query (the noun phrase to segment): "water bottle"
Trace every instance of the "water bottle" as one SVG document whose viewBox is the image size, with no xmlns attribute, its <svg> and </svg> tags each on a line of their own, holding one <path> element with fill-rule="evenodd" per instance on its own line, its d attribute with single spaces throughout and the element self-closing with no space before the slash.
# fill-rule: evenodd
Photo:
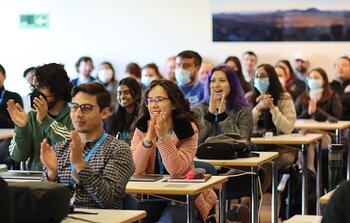
<svg viewBox="0 0 350 223">
<path fill-rule="evenodd" d="M 329 144 L 328 147 L 328 190 L 330 191 L 336 188 L 336 187 L 340 182 L 343 178 L 342 176 L 343 156 L 343 148 L 344 148 L 343 144 Z"/>
</svg>

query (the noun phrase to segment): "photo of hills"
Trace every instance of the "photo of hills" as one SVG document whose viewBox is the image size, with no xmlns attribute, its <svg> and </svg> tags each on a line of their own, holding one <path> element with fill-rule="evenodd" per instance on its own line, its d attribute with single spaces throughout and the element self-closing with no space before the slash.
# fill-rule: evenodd
<svg viewBox="0 0 350 223">
<path fill-rule="evenodd" d="M 213 41 L 350 41 L 350 10 L 320 10 L 316 8 L 309 8 L 304 10 L 299 9 L 267 11 L 249 12 L 240 13 L 238 12 L 231 13 L 225 12 L 212 14 L 213 30 Z"/>
</svg>

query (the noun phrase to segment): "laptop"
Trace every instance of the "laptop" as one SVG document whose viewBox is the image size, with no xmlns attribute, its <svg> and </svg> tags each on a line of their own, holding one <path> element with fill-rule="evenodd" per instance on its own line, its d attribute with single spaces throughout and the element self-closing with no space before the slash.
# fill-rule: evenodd
<svg viewBox="0 0 350 223">
<path fill-rule="evenodd" d="M 8 179 L 29 180 L 41 180 L 42 178 L 42 171 L 22 171 L 8 170 L 10 171 L 6 171 L 0 172 L 0 177 L 4 179 Z"/>
<path fill-rule="evenodd" d="M 158 180 L 163 178 L 164 177 L 163 175 L 151 174 L 145 174 L 143 175 L 135 175 L 131 177 L 129 181 L 146 182 L 154 182 Z"/>
</svg>

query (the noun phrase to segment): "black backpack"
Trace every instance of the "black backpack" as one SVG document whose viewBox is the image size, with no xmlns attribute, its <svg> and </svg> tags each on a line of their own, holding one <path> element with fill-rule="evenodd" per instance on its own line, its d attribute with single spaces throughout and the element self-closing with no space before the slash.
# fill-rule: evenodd
<svg viewBox="0 0 350 223">
<path fill-rule="evenodd" d="M 240 135 L 231 133 L 232 134 L 222 134 L 215 136 L 207 138 L 204 143 L 200 144 L 198 148 L 196 156 L 201 159 L 233 159 L 246 157 L 250 157 L 252 156 L 251 152 L 253 145 L 251 141 L 246 139 Z"/>
<path fill-rule="evenodd" d="M 280 170 L 280 174 L 289 173 L 290 177 L 284 190 L 281 194 L 281 205 L 280 209 L 279 216 L 282 220 L 286 220 L 293 216 L 297 214 L 301 214 L 302 208 L 302 172 L 301 174 L 298 165 L 289 165 Z M 308 215 L 316 215 L 316 176 L 312 171 L 308 170 L 307 172 L 308 176 L 307 175 L 308 183 Z"/>
</svg>

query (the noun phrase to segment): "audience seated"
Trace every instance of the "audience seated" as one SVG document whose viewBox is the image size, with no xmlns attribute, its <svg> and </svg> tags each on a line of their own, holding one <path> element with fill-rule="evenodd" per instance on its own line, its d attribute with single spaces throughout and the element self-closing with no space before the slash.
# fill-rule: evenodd
<svg viewBox="0 0 350 223">
<path fill-rule="evenodd" d="M 266 64 L 262 64 L 257 67 L 254 78 L 254 85 L 255 89 L 249 97 L 250 101 L 253 106 L 253 134 L 261 135 L 267 132 L 272 132 L 275 134 L 288 134 L 292 132 L 296 119 L 296 114 L 293 100 L 290 94 L 284 91 L 273 66 Z M 294 150 L 280 146 L 263 146 L 259 145 L 257 150 L 264 151 L 272 150 L 279 152 L 279 157 L 275 160 L 277 168 L 278 169 L 287 164 L 292 164 L 295 156 Z M 271 164 L 261 166 L 264 173 L 263 188 L 263 192 L 266 192 L 271 182 Z"/>
<path fill-rule="evenodd" d="M 135 169 L 132 159 L 131 152 L 127 144 L 105 133 L 103 129 L 103 122 L 108 116 L 110 112 L 110 104 L 111 98 L 109 93 L 102 84 L 99 83 L 81 84 L 74 88 L 71 95 L 72 99 L 70 114 L 75 130 L 71 132 L 71 136 L 63 141 L 56 144 L 51 148 L 46 139 L 41 142 L 40 158 L 44 166 L 43 176 L 44 180 L 58 182 L 67 185 L 71 190 L 72 197 L 71 202 L 75 207 L 90 208 L 106 208 L 122 209 L 126 185 Z"/>
<path fill-rule="evenodd" d="M 135 125 L 135 132 L 131 144 L 131 148 L 136 169 L 135 174 L 151 173 L 168 174 L 172 176 L 185 177 L 188 172 L 194 169 L 194 165 L 193 160 L 196 153 L 198 141 L 198 121 L 194 112 L 190 111 L 190 105 L 180 89 L 176 84 L 168 80 L 154 80 L 145 91 L 140 108 L 140 114 L 136 120 Z M 145 222 L 186 222 L 186 206 L 177 202 L 165 201 L 146 201 L 141 204 L 141 208 L 147 210 L 147 218 Z M 196 209 L 194 214 L 195 221 L 200 222 L 208 216 L 209 212 L 215 204 L 217 199 L 213 190 L 207 189 L 196 197 L 195 204 Z"/>
<path fill-rule="evenodd" d="M 252 86 L 251 83 L 247 82 L 244 77 L 243 75 L 241 63 L 238 57 L 234 56 L 230 56 L 225 60 L 225 64 L 233 68 L 235 72 L 238 76 L 239 80 L 244 91 L 244 93 L 246 93 L 252 90 Z"/>
<path fill-rule="evenodd" d="M 341 119 L 342 113 L 342 106 L 341 101 L 338 95 L 333 92 L 329 83 L 327 73 L 321 68 L 316 68 L 311 70 L 309 76 L 307 80 L 308 90 L 299 96 L 295 103 L 296 111 L 298 119 L 313 119 L 317 121 L 336 121 Z M 315 173 L 314 160 L 316 148 L 316 144 L 310 144 L 308 148 L 308 168 Z M 331 137 L 327 134 L 323 134 L 322 141 L 322 148 L 327 150 L 328 144 L 332 143 Z M 301 162 L 302 155 L 299 151 L 299 165 Z"/>
<path fill-rule="evenodd" d="M 174 82 L 176 82 L 175 74 L 176 62 L 176 56 L 171 56 L 173 57 L 169 57 L 165 65 L 165 70 L 164 68 L 165 74 L 165 78 Z"/>
<path fill-rule="evenodd" d="M 91 72 L 93 71 L 94 67 L 93 62 L 91 57 L 84 56 L 80 58 L 79 59 L 76 63 L 76 70 L 78 74 L 78 77 L 72 80 L 73 86 L 77 86 L 81 84 L 88 83 L 89 83 L 95 80 L 95 78 L 91 76 Z"/>
<path fill-rule="evenodd" d="M 337 93 L 340 97 L 342 102 L 343 107 L 343 111 L 342 120 L 350 120 L 350 58 L 346 56 L 345 56 L 338 58 L 334 66 L 334 79 L 331 84 L 333 91 Z"/>
<path fill-rule="evenodd" d="M 110 94 L 111 96 L 111 111 L 115 110 L 117 103 L 117 88 L 118 82 L 115 78 L 115 71 L 113 66 L 110 62 L 104 61 L 106 62 L 102 62 L 97 73 L 97 75 L 98 81 L 102 83 L 106 88 Z"/>
<path fill-rule="evenodd" d="M 17 161 L 28 161 L 28 170 L 42 170 L 42 164 L 40 160 L 40 143 L 45 137 L 51 145 L 70 137 L 70 131 L 74 128 L 69 115 L 69 108 L 67 103 L 71 100 L 70 92 L 73 84 L 69 82 L 68 76 L 62 65 L 53 63 L 40 66 L 36 68 L 34 82 L 33 86 L 47 97 L 47 102 L 41 95 L 39 98 L 35 97 L 33 101 L 34 105 L 34 109 L 30 110 L 27 114 L 20 105 L 13 100 L 7 101 L 7 109 L 12 120 L 15 124 L 14 136 L 9 148 L 12 158 Z"/>
<path fill-rule="evenodd" d="M 120 81 L 117 88 L 118 100 L 119 103 L 116 110 L 110 115 L 106 121 L 105 125 L 106 129 L 106 132 L 126 142 L 130 145 L 132 136 L 131 125 L 134 121 L 136 117 L 138 112 L 137 108 L 140 103 L 141 99 L 141 88 L 138 82 L 134 78 L 128 77 L 121 80 Z"/>
<path fill-rule="evenodd" d="M 307 79 L 309 71 L 310 65 L 310 63 L 308 55 L 304 52 L 299 52 L 294 55 L 294 67 L 295 73 L 297 77 L 298 78 L 306 84 L 307 84 Z"/>
<path fill-rule="evenodd" d="M 136 63 L 130 62 L 132 63 L 130 63 L 126 66 L 125 73 L 127 77 L 131 77 L 135 79 L 140 85 L 141 83 L 141 70 L 140 66 Z"/>
<path fill-rule="evenodd" d="M 258 62 L 258 59 L 256 54 L 252 51 L 247 51 L 243 53 L 242 60 L 243 74 L 246 81 L 246 82 L 251 83 L 253 82 L 253 78 L 255 71 L 256 66 Z"/>
<path fill-rule="evenodd" d="M 189 50 L 178 53 L 176 60 L 176 66 L 175 75 L 177 83 L 180 88 L 183 92 L 190 103 L 191 107 L 193 107 L 202 100 L 204 95 L 203 84 L 199 81 L 198 74 L 202 61 L 201 56 L 196 52 Z"/>
<path fill-rule="evenodd" d="M 4 83 L 6 79 L 6 71 L 4 67 L 0 64 L 0 128 L 14 128 L 14 124 L 7 109 L 6 103 L 10 100 L 14 101 L 14 102 L 20 104 L 18 105 L 23 106 L 23 104 L 21 96 L 17 93 L 6 90 L 4 86 Z M 0 163 L 7 164 L 7 168 L 11 169 L 16 168 L 18 168 L 18 163 L 15 162 L 11 157 L 9 153 L 9 146 L 11 139 L 3 139 L 5 140 L 0 140 Z"/>
<path fill-rule="evenodd" d="M 141 87 L 143 90 L 154 80 L 158 80 L 163 79 L 163 77 L 160 73 L 158 67 L 155 63 L 151 63 L 146 65 L 142 68 L 141 77 Z"/>
<path fill-rule="evenodd" d="M 227 133 L 237 133 L 246 138 L 250 138 L 252 131 L 253 122 L 251 110 L 247 101 L 244 97 L 244 93 L 237 75 L 231 67 L 226 65 L 217 65 L 208 74 L 205 84 L 205 96 L 201 103 L 198 104 L 192 109 L 197 113 L 200 118 L 200 124 L 199 143 L 204 142 L 209 137 Z"/>
<path fill-rule="evenodd" d="M 215 65 L 211 62 L 207 60 L 204 60 L 201 65 L 201 67 L 199 71 L 200 78 L 200 82 L 204 84 L 206 78 L 209 72 L 214 66 Z"/>
<path fill-rule="evenodd" d="M 285 81 L 285 86 L 284 90 L 286 90 L 292 96 L 294 101 L 299 97 L 299 95 L 305 91 L 306 87 L 306 83 L 302 81 L 298 78 L 295 75 L 292 67 L 289 61 L 287 60 L 279 60 L 276 65 L 281 67 L 284 68 L 285 74 L 286 72 Z"/>
<path fill-rule="evenodd" d="M 29 67 L 24 71 L 23 76 L 26 80 L 30 88 L 31 87 L 32 87 L 35 70 L 35 67 Z M 28 112 L 31 108 L 31 104 L 30 97 L 31 93 L 30 93 L 23 97 L 22 96 L 23 104 L 23 108 L 25 112 Z"/>
</svg>

